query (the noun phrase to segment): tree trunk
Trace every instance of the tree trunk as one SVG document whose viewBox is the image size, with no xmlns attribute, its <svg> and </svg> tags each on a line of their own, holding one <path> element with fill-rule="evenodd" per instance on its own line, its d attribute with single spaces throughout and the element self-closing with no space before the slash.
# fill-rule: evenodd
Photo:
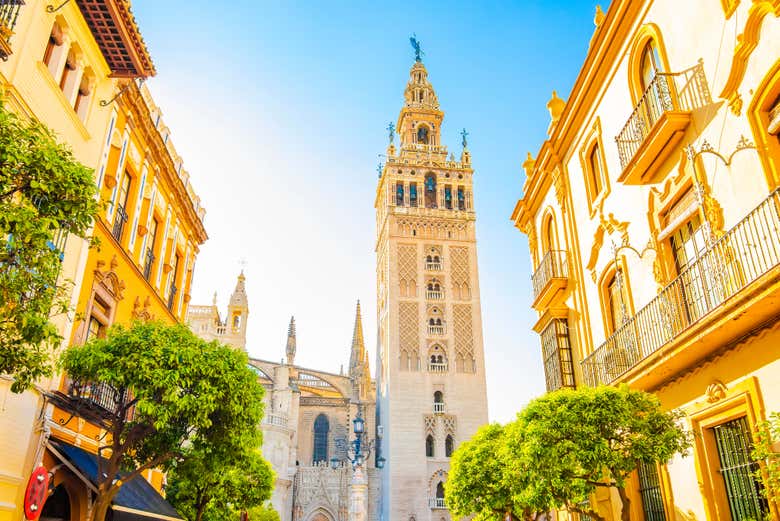
<svg viewBox="0 0 780 521">
<path fill-rule="evenodd" d="M 618 493 L 620 498 L 622 502 L 621 513 L 621 521 L 631 521 L 630 516 L 630 500 L 625 490 L 625 487 L 618 487 Z"/>
<path fill-rule="evenodd" d="M 202 521 L 203 514 L 204 510 L 204 506 L 200 505 L 199 505 L 197 510 L 196 515 L 195 521 Z"/>
<path fill-rule="evenodd" d="M 589 516 L 591 518 L 595 521 L 607 521 L 605 517 L 600 515 L 596 510 L 590 509 L 586 510 L 580 508 L 573 505 L 568 505 L 567 508 L 570 512 L 579 513 L 577 514 Z"/>
<path fill-rule="evenodd" d="M 92 515 L 88 521 L 105 521 L 106 516 L 109 508 L 111 504 L 111 498 L 106 494 L 98 494 L 92 509 Z"/>
</svg>

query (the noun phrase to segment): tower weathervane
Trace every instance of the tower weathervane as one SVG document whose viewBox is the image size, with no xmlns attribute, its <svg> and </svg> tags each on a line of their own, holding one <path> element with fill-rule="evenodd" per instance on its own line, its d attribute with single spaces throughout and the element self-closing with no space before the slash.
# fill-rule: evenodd
<svg viewBox="0 0 780 521">
<path fill-rule="evenodd" d="M 384 165 L 383 164 L 380 159 L 380 161 L 377 166 L 377 171 L 379 179 L 380 178 L 382 177 L 382 173 Z"/>
<path fill-rule="evenodd" d="M 467 148 L 467 137 L 469 134 L 464 127 L 461 132 L 462 140 L 462 144 L 463 148 Z"/>
<path fill-rule="evenodd" d="M 421 56 L 425 53 L 421 49 L 420 41 L 416 37 L 416 33 L 413 33 L 413 37 L 410 37 L 410 42 L 415 52 L 415 58 L 416 62 L 421 62 Z"/>
<path fill-rule="evenodd" d="M 391 121 L 388 126 L 387 128 L 388 132 L 389 143 L 393 143 L 394 136 L 395 132 L 395 127 L 392 121 Z"/>
</svg>

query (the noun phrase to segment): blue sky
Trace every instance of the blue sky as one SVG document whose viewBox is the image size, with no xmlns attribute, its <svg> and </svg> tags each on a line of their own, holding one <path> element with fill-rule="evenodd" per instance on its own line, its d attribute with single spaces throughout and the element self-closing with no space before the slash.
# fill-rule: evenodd
<svg viewBox="0 0 780 521">
<path fill-rule="evenodd" d="M 341 2 L 268 3 L 236 0 L 225 5 L 204 0 L 133 0 L 134 11 L 159 73 L 149 84 L 196 189 L 207 209 L 206 225 L 210 238 L 201 250 L 196 267 L 192 303 L 209 303 L 215 290 L 224 307 L 240 267 L 239 261 L 245 260 L 250 309 L 248 350 L 252 356 L 272 360 L 282 359 L 289 316 L 295 314 L 298 327 L 298 364 L 337 372 L 348 360 L 356 298 L 361 299 L 366 337 L 373 365 L 375 350 L 375 219 L 373 206 L 378 155 L 386 150 L 386 125 L 397 118 L 414 55 L 407 38 L 415 32 L 425 53 L 423 60 L 444 112 L 443 141 L 457 155 L 460 151 L 460 128 L 467 127 L 475 172 L 478 249 L 490 419 L 505 422 L 544 387 L 539 338 L 530 328 L 536 317 L 530 307 L 530 268 L 526 238 L 508 220 L 524 181 L 521 165 L 527 151 L 536 152 L 545 137 L 550 117 L 545 106 L 553 88 L 565 99 L 584 59 L 593 30 L 594 0 L 532 1 L 505 3 L 468 2 L 351 3 Z"/>
</svg>

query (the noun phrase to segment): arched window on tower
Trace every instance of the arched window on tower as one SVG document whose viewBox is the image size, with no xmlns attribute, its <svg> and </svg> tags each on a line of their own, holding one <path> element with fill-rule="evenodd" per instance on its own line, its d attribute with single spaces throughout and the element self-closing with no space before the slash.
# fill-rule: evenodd
<svg viewBox="0 0 780 521">
<path fill-rule="evenodd" d="M 323 414 L 319 414 L 315 420 L 314 425 L 314 440 L 313 463 L 326 462 L 328 461 L 328 444 L 329 422 L 327 416 Z"/>
<path fill-rule="evenodd" d="M 453 435 L 447 435 L 446 439 L 445 440 L 445 456 L 449 458 L 452 454 L 454 451 L 454 440 L 452 436 Z"/>
<path fill-rule="evenodd" d="M 417 130 L 417 144 L 429 144 L 429 131 L 428 127 L 424 125 L 420 125 Z M 420 93 L 420 101 L 423 101 L 422 93 Z"/>
<path fill-rule="evenodd" d="M 429 434 L 426 438 L 426 457 L 434 457 L 434 441 L 433 436 Z"/>
<path fill-rule="evenodd" d="M 444 499 L 444 486 L 442 481 L 439 481 L 436 488 L 436 498 L 443 501 Z"/>
<path fill-rule="evenodd" d="M 428 172 L 425 176 L 424 180 L 425 196 L 425 208 L 437 208 L 437 196 L 436 177 L 434 173 Z"/>
</svg>

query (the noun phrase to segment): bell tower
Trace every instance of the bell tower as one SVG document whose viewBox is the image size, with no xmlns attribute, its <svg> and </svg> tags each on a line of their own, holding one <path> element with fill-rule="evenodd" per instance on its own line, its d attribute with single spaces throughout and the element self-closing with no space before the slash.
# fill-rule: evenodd
<svg viewBox="0 0 780 521">
<path fill-rule="evenodd" d="M 382 474 L 381 505 L 382 519 L 396 521 L 437 521 L 450 518 L 443 499 L 452 451 L 488 421 L 473 199 L 473 172 L 464 129 L 461 155 L 458 161 L 440 141 L 444 114 L 420 56 L 419 41 L 412 39 L 418 58 L 412 65 L 396 127 L 391 124 L 386 163 L 380 171 L 375 201 L 377 225 L 377 414 L 379 453 L 387 460 Z M 401 139 L 397 150 L 393 140 L 395 127 Z"/>
<path fill-rule="evenodd" d="M 238 348 L 246 350 L 246 334 L 247 320 L 249 311 L 245 283 L 246 278 L 242 270 L 237 279 L 237 283 L 229 301 L 225 326 L 226 328 L 226 336 L 229 337 L 228 343 Z"/>
</svg>

